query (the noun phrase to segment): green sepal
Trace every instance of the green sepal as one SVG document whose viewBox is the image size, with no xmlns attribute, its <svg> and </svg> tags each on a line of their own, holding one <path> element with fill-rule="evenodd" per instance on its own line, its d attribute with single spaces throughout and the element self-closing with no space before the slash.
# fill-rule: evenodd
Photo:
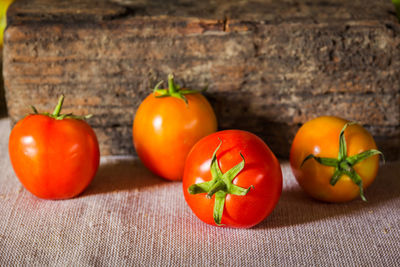
<svg viewBox="0 0 400 267">
<path fill-rule="evenodd" d="M 212 199 L 213 194 L 215 197 L 213 211 L 213 215 L 214 221 L 216 225 L 221 226 L 221 221 L 223 213 L 226 195 L 229 194 L 243 196 L 247 194 L 251 188 L 255 187 L 252 185 L 246 189 L 233 184 L 232 182 L 235 178 L 243 169 L 245 165 L 245 160 L 243 155 L 239 153 L 243 160 L 223 174 L 219 167 L 218 161 L 216 155 L 222 144 L 221 139 L 218 147 L 214 150 L 211 161 L 210 168 L 212 179 L 213 180 L 205 182 L 191 185 L 188 189 L 189 194 L 198 194 L 205 193 L 207 198 Z"/>
<path fill-rule="evenodd" d="M 227 185 L 222 181 L 218 179 L 214 183 L 210 188 L 206 196 L 209 199 L 211 199 L 213 195 L 220 191 L 227 191 Z"/>
<path fill-rule="evenodd" d="M 339 135 L 339 151 L 338 160 L 341 161 L 345 158 L 347 157 L 347 147 L 346 140 L 344 134 L 345 131 L 348 126 L 355 124 L 355 122 L 349 122 L 344 125 Z"/>
<path fill-rule="evenodd" d="M 183 95 L 189 94 L 193 94 L 205 92 L 208 90 L 208 86 L 204 87 L 203 89 L 199 90 L 194 90 L 190 89 L 180 90 L 180 93 L 185 94 Z"/>
<path fill-rule="evenodd" d="M 223 226 L 223 224 L 221 224 L 222 217 L 224 209 L 225 202 L 227 193 L 223 192 L 224 191 L 220 191 L 215 194 L 214 206 L 213 211 L 213 217 L 215 224 L 219 226 Z"/>
<path fill-rule="evenodd" d="M 376 155 L 380 155 L 384 158 L 383 153 L 375 149 L 371 149 L 352 156 L 347 156 L 347 145 L 344 133 L 345 133 L 346 128 L 357 123 L 353 122 L 347 122 L 343 127 L 339 135 L 339 150 L 337 158 L 329 158 L 319 157 L 312 154 L 305 157 L 300 166 L 302 168 L 306 161 L 313 159 L 319 163 L 323 165 L 335 168 L 334 172 L 330 180 L 330 183 L 333 187 L 338 182 L 343 175 L 347 175 L 359 188 L 360 196 L 363 201 L 367 201 L 364 195 L 362 178 L 359 175 L 354 169 L 353 166 L 362 161 L 372 156 Z"/>
<path fill-rule="evenodd" d="M 90 114 L 82 116 L 71 114 L 73 113 L 64 114 L 60 114 L 61 112 L 62 107 L 64 99 L 64 95 L 61 95 L 58 100 L 58 103 L 54 110 L 51 114 L 47 112 L 41 113 L 39 113 L 35 107 L 31 105 L 32 106 L 30 106 L 33 111 L 33 114 L 38 115 L 44 115 L 52 118 L 57 120 L 70 119 L 82 120 L 91 118 L 94 115 Z"/>
<path fill-rule="evenodd" d="M 365 151 L 353 156 L 347 157 L 346 161 L 351 165 L 353 166 L 362 161 L 372 156 L 377 155 L 381 155 L 382 157 L 383 162 L 385 162 L 385 159 L 383 153 L 378 150 L 374 149 L 370 149 L 370 150 Z"/>
<path fill-rule="evenodd" d="M 153 90 L 153 94 L 156 94 L 157 92 L 161 94 L 164 93 L 168 92 L 167 91 L 167 89 L 159 89 L 159 88 L 164 81 L 162 79 L 161 81 L 157 83 Z"/>
<path fill-rule="evenodd" d="M 239 153 L 242 158 L 242 161 L 233 167 L 224 174 L 222 176 L 222 180 L 224 180 L 227 184 L 231 183 L 236 176 L 243 170 L 245 164 L 245 160 L 242 154 L 240 153 Z"/>
<path fill-rule="evenodd" d="M 170 93 L 170 96 L 173 97 L 180 99 L 184 101 L 186 105 L 188 105 L 188 101 L 186 97 L 182 94 L 179 92 L 173 92 L 175 93 Z"/>
<path fill-rule="evenodd" d="M 211 174 L 213 179 L 215 179 L 223 175 L 221 170 L 220 170 L 216 156 L 217 151 L 218 151 L 222 144 L 222 143 L 221 139 L 219 144 L 213 153 L 210 168 Z"/>
<path fill-rule="evenodd" d="M 31 108 L 33 112 L 33 114 L 39 114 L 36 108 L 32 105 L 30 105 Z"/>
<path fill-rule="evenodd" d="M 360 196 L 363 201 L 367 201 L 367 200 L 364 195 L 363 188 L 363 183 L 361 178 L 357 172 L 352 168 L 350 171 L 343 171 L 343 173 L 349 177 L 359 188 Z"/>
<path fill-rule="evenodd" d="M 300 167 L 302 167 L 305 163 L 307 161 L 310 159 L 313 159 L 319 163 L 326 166 L 330 166 L 335 167 L 337 166 L 339 161 L 338 160 L 333 158 L 319 157 L 313 155 L 313 154 L 309 154 L 302 162 Z"/>
<path fill-rule="evenodd" d="M 233 184 L 230 187 L 229 192 L 230 190 L 230 194 L 242 196 L 246 195 L 250 190 L 252 187 L 254 190 L 254 186 L 252 185 L 246 189 Z"/>
<path fill-rule="evenodd" d="M 212 179 L 211 181 L 195 184 L 191 185 L 188 189 L 188 192 L 191 194 L 208 193 L 208 192 L 213 184 L 214 184 L 214 181 Z"/>
<path fill-rule="evenodd" d="M 330 180 L 330 183 L 333 187 L 341 177 L 343 174 L 340 170 L 339 168 L 335 168 L 334 174 L 333 175 Z"/>
<path fill-rule="evenodd" d="M 195 94 L 200 93 L 206 90 L 207 86 L 206 88 L 202 90 L 182 89 L 180 85 L 175 84 L 174 80 L 174 76 L 170 73 L 168 76 L 168 88 L 166 89 L 159 89 L 159 88 L 163 82 L 164 81 L 160 81 L 155 87 L 154 86 L 153 93 L 156 98 L 170 97 L 174 97 L 183 100 L 188 106 L 188 101 L 185 95 L 191 94 Z"/>
</svg>

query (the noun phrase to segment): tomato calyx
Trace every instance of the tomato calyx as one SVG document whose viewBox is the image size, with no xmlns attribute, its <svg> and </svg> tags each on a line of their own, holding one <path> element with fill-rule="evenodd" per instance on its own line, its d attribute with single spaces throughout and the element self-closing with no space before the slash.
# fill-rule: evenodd
<svg viewBox="0 0 400 267">
<path fill-rule="evenodd" d="M 58 100 L 58 103 L 53 112 L 54 113 L 43 112 L 45 113 L 39 113 L 35 107 L 31 105 L 31 107 L 33 111 L 34 114 L 39 115 L 44 115 L 52 118 L 58 120 L 66 119 L 66 118 L 82 120 L 91 118 L 92 116 L 92 114 L 85 115 L 83 116 L 75 115 L 71 113 L 65 114 L 61 114 L 61 111 L 64 99 L 64 95 L 61 95 Z"/>
<path fill-rule="evenodd" d="M 180 85 L 175 84 L 173 74 L 169 74 L 168 77 L 168 88 L 166 89 L 159 89 L 160 85 L 164 82 L 162 81 L 161 81 L 157 84 L 153 90 L 153 93 L 156 98 L 169 97 L 174 97 L 183 100 L 187 105 L 188 103 L 188 99 L 184 96 L 188 94 L 193 94 L 200 93 L 208 89 L 207 88 L 207 87 L 200 91 L 196 90 L 188 89 L 181 89 Z"/>
<path fill-rule="evenodd" d="M 304 165 L 307 160 L 313 159 L 319 163 L 325 166 L 329 166 L 335 168 L 334 172 L 330 180 L 330 184 L 334 186 L 340 178 L 344 175 L 348 176 L 359 188 L 360 196 L 363 201 L 367 201 L 364 195 L 363 188 L 363 183 L 361 178 L 359 174 L 355 171 L 353 167 L 358 163 L 372 156 L 376 155 L 380 155 L 384 158 L 383 153 L 375 149 L 371 149 L 352 156 L 347 156 L 347 146 L 344 134 L 344 132 L 348 126 L 355 124 L 355 122 L 349 122 L 344 125 L 340 133 L 339 138 L 339 152 L 337 158 L 333 158 L 319 157 L 312 154 L 306 156 L 302 163 L 300 167 Z"/>
<path fill-rule="evenodd" d="M 215 200 L 213 212 L 213 216 L 215 224 L 222 227 L 221 221 L 223 213 L 226 196 L 228 194 L 243 196 L 247 194 L 251 188 L 255 188 L 253 185 L 246 189 L 233 184 L 232 182 L 235 177 L 243 170 L 245 164 L 245 160 L 241 152 L 242 161 L 223 174 L 219 167 L 218 160 L 217 162 L 216 154 L 223 142 L 220 139 L 220 143 L 214 152 L 212 157 L 210 169 L 212 177 L 211 181 L 191 185 L 188 189 L 189 194 L 196 194 L 207 193 L 206 197 L 210 200 L 214 194 L 215 196 Z"/>
</svg>

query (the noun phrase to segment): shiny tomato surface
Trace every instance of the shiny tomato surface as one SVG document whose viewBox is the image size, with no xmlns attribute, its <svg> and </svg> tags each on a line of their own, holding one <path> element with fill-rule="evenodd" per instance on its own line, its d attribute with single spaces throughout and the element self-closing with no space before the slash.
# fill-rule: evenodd
<svg viewBox="0 0 400 267">
<path fill-rule="evenodd" d="M 329 116 L 323 116 L 309 121 L 302 126 L 297 133 L 293 141 L 290 153 L 290 164 L 297 181 L 307 194 L 316 199 L 329 202 L 344 202 L 349 201 L 359 196 L 359 187 L 346 174 L 341 177 L 334 186 L 329 183 L 334 174 L 335 168 L 331 166 L 325 166 L 312 159 L 308 160 L 301 166 L 305 158 L 311 154 L 324 158 L 338 158 L 339 148 L 339 136 L 342 129 L 349 121 L 337 117 Z M 372 136 L 360 124 L 354 124 L 347 127 L 344 133 L 347 149 L 347 156 L 350 157 L 371 149 L 376 149 L 376 145 Z M 362 179 L 363 187 L 365 189 L 373 182 L 377 174 L 379 166 L 379 155 L 374 155 L 354 165 L 354 169 Z"/>
<path fill-rule="evenodd" d="M 46 199 L 64 199 L 71 198 L 78 195 L 87 187 L 94 177 L 99 165 L 99 148 L 96 136 L 93 130 L 85 121 L 81 120 L 68 118 L 57 120 L 46 115 L 34 114 L 26 117 L 18 122 L 12 130 L 9 139 L 9 154 L 12 165 L 17 176 L 26 189 L 38 197 Z"/>
<path fill-rule="evenodd" d="M 196 216 L 204 222 L 213 225 L 217 225 L 213 215 L 216 193 L 209 199 L 206 193 L 191 194 L 189 189 L 194 184 L 201 184 L 212 180 L 212 175 L 210 169 L 214 151 L 216 151 L 216 161 L 222 173 L 226 173 L 243 160 L 244 162 L 244 168 L 232 179 L 232 184 L 248 190 L 247 194 L 243 195 L 226 194 L 221 221 L 221 225 L 230 227 L 245 228 L 251 227 L 259 223 L 267 217 L 273 210 L 277 204 L 281 194 L 282 188 L 282 174 L 279 162 L 269 148 L 260 138 L 253 134 L 245 131 L 237 130 L 225 130 L 207 136 L 200 140 L 192 149 L 187 158 L 184 171 L 183 182 L 183 192 L 186 201 Z"/>
<path fill-rule="evenodd" d="M 217 130 L 217 121 L 212 107 L 203 95 L 199 93 L 185 95 L 187 103 L 181 99 L 174 97 L 167 97 L 157 98 L 153 93 L 146 97 L 139 107 L 136 113 L 133 125 L 133 138 L 134 146 L 139 157 L 146 167 L 156 174 L 168 180 L 181 180 L 184 166 L 187 155 L 194 144 L 203 137 Z"/>
</svg>

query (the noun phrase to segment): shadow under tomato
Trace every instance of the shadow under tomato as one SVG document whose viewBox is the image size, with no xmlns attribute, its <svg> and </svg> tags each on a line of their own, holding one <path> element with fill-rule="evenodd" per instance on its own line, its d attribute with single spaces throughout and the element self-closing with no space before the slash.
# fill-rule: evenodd
<svg viewBox="0 0 400 267">
<path fill-rule="evenodd" d="M 364 202 L 359 198 L 347 203 L 326 203 L 315 200 L 305 194 L 299 186 L 292 186 L 286 190 L 284 186 L 279 203 L 271 215 L 258 225 L 254 227 L 256 229 L 273 228 L 304 224 L 315 221 L 327 219 L 357 212 L 360 213 L 370 213 L 383 206 L 389 201 L 395 199 L 400 198 L 400 181 L 399 177 L 400 169 L 400 162 L 391 162 L 381 166 L 377 178 L 370 187 L 366 189 L 365 194 L 368 201 Z"/>
<path fill-rule="evenodd" d="M 83 192 L 82 196 L 107 193 L 109 192 L 128 191 L 134 189 L 140 189 L 154 186 L 159 184 L 169 182 L 152 173 L 136 158 L 109 158 L 105 161 L 102 161 L 95 177 L 87 189 Z"/>
</svg>

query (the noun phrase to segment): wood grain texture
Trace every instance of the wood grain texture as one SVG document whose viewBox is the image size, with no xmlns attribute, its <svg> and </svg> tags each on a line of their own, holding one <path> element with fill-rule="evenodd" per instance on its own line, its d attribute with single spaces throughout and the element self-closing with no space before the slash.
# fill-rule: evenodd
<svg viewBox="0 0 400 267">
<path fill-rule="evenodd" d="M 5 35 L 4 60 L 4 77 L 9 115 L 14 123 L 28 112 L 29 104 L 34 103 L 39 110 L 51 110 L 61 92 L 66 95 L 65 110 L 79 114 L 92 113 L 96 115 L 88 121 L 97 131 L 102 154 L 133 154 L 131 130 L 135 110 L 159 80 L 164 79 L 172 71 L 180 84 L 193 88 L 201 88 L 207 85 L 209 89 L 206 94 L 216 111 L 221 129 L 236 128 L 252 131 L 262 137 L 275 153 L 287 158 L 292 138 L 301 124 L 319 115 L 336 115 L 360 122 L 375 136 L 379 146 L 389 158 L 400 158 L 400 26 L 394 14 L 394 8 L 388 0 L 368 1 L 323 0 L 301 1 L 173 1 L 87 0 L 81 1 L 21 0 L 10 7 L 9 14 L 9 26 Z"/>
</svg>

